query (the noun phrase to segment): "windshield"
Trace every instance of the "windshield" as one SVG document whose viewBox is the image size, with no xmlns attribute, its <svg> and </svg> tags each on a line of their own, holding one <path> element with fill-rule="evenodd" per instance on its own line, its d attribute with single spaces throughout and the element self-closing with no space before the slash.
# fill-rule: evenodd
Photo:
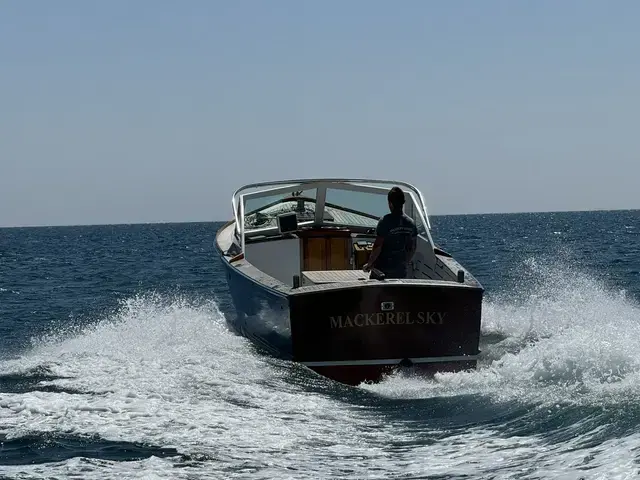
<svg viewBox="0 0 640 480">
<path fill-rule="evenodd" d="M 255 198 L 249 198 L 245 204 L 244 222 L 246 230 L 260 229 L 277 226 L 277 217 L 284 213 L 297 212 L 298 223 L 305 222 L 313 222 L 315 213 L 316 188 L 308 190 L 288 192 L 284 194 L 278 194 L 265 197 Z"/>
<path fill-rule="evenodd" d="M 364 191 L 336 188 L 332 186 L 327 186 L 324 201 L 324 209 L 322 213 L 322 223 L 351 227 L 375 228 L 380 218 L 389 213 L 389 209 L 386 189 L 381 188 L 376 191 L 369 187 L 369 191 Z M 292 191 L 282 192 L 260 197 L 250 197 L 245 199 L 244 212 L 244 231 L 250 231 L 276 228 L 278 224 L 277 219 L 280 215 L 292 212 L 296 213 L 298 223 L 303 225 L 315 222 L 318 189 L 295 190 L 296 186 L 292 186 Z M 420 216 L 410 192 L 405 192 L 406 200 L 404 212 L 415 221 L 420 234 L 427 234 L 427 228 Z"/>
</svg>

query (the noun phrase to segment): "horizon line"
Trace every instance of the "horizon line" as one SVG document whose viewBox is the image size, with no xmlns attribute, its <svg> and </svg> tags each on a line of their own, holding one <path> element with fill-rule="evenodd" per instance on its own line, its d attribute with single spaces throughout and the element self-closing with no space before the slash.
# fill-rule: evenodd
<svg viewBox="0 0 640 480">
<path fill-rule="evenodd" d="M 0 229 L 39 228 L 57 228 L 80 227 L 113 226 L 161 225 L 180 224 L 227 223 L 230 219 L 222 220 L 195 220 L 173 221 L 144 221 L 128 222 L 106 223 L 47 224 L 21 225 L 14 225 L 0 226 Z M 617 212 L 627 212 L 640 210 L 640 208 L 600 208 L 602 209 L 582 210 L 551 210 L 507 212 L 487 212 L 463 213 L 429 214 L 429 218 L 456 216 L 472 216 L 495 215 L 515 215 L 538 214 L 575 213 Z"/>
</svg>

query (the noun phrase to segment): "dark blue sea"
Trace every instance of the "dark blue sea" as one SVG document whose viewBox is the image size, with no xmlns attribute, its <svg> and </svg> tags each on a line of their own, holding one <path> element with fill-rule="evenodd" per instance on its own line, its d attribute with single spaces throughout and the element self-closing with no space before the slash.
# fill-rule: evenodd
<svg viewBox="0 0 640 480">
<path fill-rule="evenodd" d="M 450 216 L 432 217 L 434 240 L 475 274 L 486 289 L 483 317 L 482 360 L 477 372 L 439 375 L 431 380 L 399 375 L 375 385 L 347 387 L 322 378 L 300 366 L 266 357 L 228 329 L 224 317 L 233 313 L 214 243 L 216 223 L 127 225 L 0 229 L 0 478 L 343 479 L 640 479 L 640 211 L 607 212 Z"/>
</svg>

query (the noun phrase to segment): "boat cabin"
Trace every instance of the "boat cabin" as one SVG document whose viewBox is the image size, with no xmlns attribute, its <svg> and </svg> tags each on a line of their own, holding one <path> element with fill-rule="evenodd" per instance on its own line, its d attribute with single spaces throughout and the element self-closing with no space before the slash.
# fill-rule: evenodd
<svg viewBox="0 0 640 480">
<path fill-rule="evenodd" d="M 365 280 L 369 275 L 361 270 L 369 257 L 375 238 L 375 229 L 380 218 L 389 212 L 387 197 L 389 189 L 394 186 L 402 188 L 405 194 L 404 212 L 415 221 L 419 233 L 417 249 L 409 273 L 409 279 L 456 280 L 456 270 L 449 263 L 450 256 L 435 248 L 431 235 L 427 210 L 421 193 L 412 185 L 398 181 L 339 179 L 313 179 L 252 184 L 241 188 L 234 193 L 232 200 L 234 219 L 227 228 L 227 242 L 218 240 L 220 245 L 228 245 L 224 252 L 232 262 L 242 260 L 249 263 L 262 272 L 293 288 L 321 283 Z"/>
</svg>

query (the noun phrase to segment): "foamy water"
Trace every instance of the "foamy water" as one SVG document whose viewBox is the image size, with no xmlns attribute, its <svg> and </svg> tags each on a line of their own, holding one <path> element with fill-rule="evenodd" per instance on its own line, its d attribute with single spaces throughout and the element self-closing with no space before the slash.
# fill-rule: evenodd
<svg viewBox="0 0 640 480">
<path fill-rule="evenodd" d="M 229 332 L 216 301 L 195 303 L 186 299 L 149 295 L 126 300 L 118 313 L 81 329 L 53 332 L 51 336 L 34 340 L 34 346 L 19 358 L 0 363 L 0 375 L 36 373 L 56 377 L 36 382 L 39 389 L 0 394 L 0 436 L 9 441 L 33 434 L 96 436 L 107 442 L 137 442 L 176 450 L 175 455 L 128 462 L 75 458 L 47 465 L 0 466 L 1 474 L 46 478 L 81 472 L 82 478 L 406 478 L 514 478 L 616 479 L 637 478 L 640 416 L 640 354 L 636 346 L 640 335 L 640 308 L 622 293 L 606 289 L 599 280 L 568 268 L 550 268 L 531 261 L 525 265 L 531 277 L 508 298 L 487 300 L 483 314 L 483 359 L 477 372 L 438 375 L 433 381 L 399 374 L 379 384 L 353 388 L 332 383 L 301 367 L 257 354 L 246 340 Z"/>
<path fill-rule="evenodd" d="M 483 311 L 483 334 L 486 342 L 481 346 L 482 354 L 481 367 L 475 372 L 438 375 L 435 382 L 417 382 L 420 388 L 426 388 L 425 393 L 435 390 L 438 394 L 483 393 L 497 400 L 514 400 L 520 398 L 551 404 L 558 401 L 580 404 L 627 402 L 631 397 L 640 398 L 640 353 L 637 340 L 640 336 L 640 307 L 621 291 L 613 292 L 606 289 L 597 280 L 568 268 L 540 266 L 533 260 L 526 263 L 537 280 L 508 298 L 484 302 Z M 378 387 L 385 389 L 395 381 L 391 380 Z"/>
</svg>

